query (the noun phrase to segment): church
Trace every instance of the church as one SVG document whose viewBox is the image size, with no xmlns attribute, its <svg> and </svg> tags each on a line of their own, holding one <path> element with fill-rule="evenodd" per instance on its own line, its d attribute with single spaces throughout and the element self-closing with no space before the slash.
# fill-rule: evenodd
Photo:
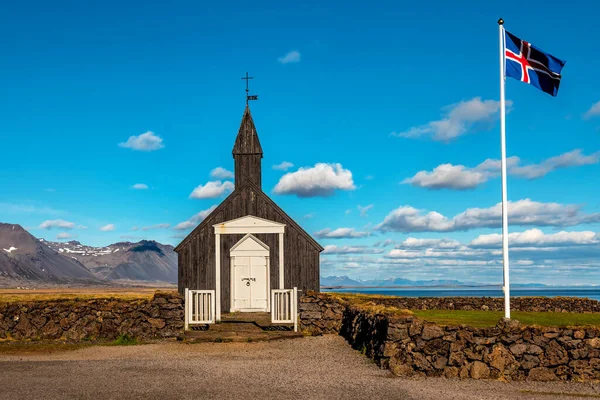
<svg viewBox="0 0 600 400">
<path fill-rule="evenodd" d="M 178 290 L 182 295 L 189 290 L 205 291 L 214 296 L 215 319 L 219 322 L 221 313 L 238 312 L 271 312 L 271 307 L 278 290 L 296 288 L 300 291 L 318 291 L 320 286 L 320 253 L 324 249 L 304 229 L 281 209 L 262 189 L 261 180 L 263 151 L 248 104 L 247 103 L 233 148 L 235 186 L 234 191 L 203 220 L 175 249 L 178 254 Z"/>
</svg>

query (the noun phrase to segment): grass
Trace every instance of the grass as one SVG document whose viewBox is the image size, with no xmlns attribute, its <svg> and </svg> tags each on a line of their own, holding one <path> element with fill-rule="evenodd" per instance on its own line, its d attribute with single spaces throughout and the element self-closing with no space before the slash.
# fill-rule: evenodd
<svg viewBox="0 0 600 400">
<path fill-rule="evenodd" d="M 335 299 L 348 301 L 359 306 L 364 309 L 373 312 L 390 313 L 400 315 L 413 315 L 423 320 L 443 325 L 459 325 L 464 324 L 479 328 L 492 327 L 504 316 L 504 311 L 460 310 L 405 310 L 394 307 L 388 307 L 376 304 L 373 300 L 388 298 L 393 298 L 394 296 L 348 293 L 342 293 L 328 292 L 327 295 Z M 513 311 L 510 316 L 527 326 L 558 326 L 562 327 L 573 326 L 600 326 L 600 313 L 565 313 L 543 312 L 527 312 Z"/>
<path fill-rule="evenodd" d="M 116 345 L 126 345 L 124 346 L 130 345 L 134 345 L 138 344 L 137 338 L 133 337 L 132 337 L 127 334 L 122 334 L 111 344 Z"/>
<path fill-rule="evenodd" d="M 417 317 L 426 321 L 437 323 L 443 325 L 457 325 L 464 324 L 479 328 L 496 326 L 496 324 L 504 315 L 503 311 L 482 311 L 476 310 L 472 311 L 452 310 L 412 310 L 413 314 Z M 526 312 L 512 311 L 511 318 L 520 321 L 522 325 L 533 326 L 600 326 L 600 314 L 566 313 L 542 312 Z"/>
<path fill-rule="evenodd" d="M 145 288 L 110 289 L 106 288 L 80 288 L 76 289 L 32 289 L 28 290 L 0 289 L 0 303 L 28 302 L 41 301 L 64 301 L 71 300 L 71 301 L 108 299 L 125 300 L 148 300 L 152 298 L 157 290 L 155 288 L 151 289 Z"/>
</svg>

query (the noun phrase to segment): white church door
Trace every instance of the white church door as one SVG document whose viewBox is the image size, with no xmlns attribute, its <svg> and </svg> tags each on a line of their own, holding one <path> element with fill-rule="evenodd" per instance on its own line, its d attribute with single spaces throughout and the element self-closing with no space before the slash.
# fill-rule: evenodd
<svg viewBox="0 0 600 400">
<path fill-rule="evenodd" d="M 269 272 L 269 248 L 263 243 L 251 234 L 248 234 L 232 247 L 230 252 L 231 262 L 231 311 L 269 311 L 269 289 L 270 285 Z"/>
</svg>

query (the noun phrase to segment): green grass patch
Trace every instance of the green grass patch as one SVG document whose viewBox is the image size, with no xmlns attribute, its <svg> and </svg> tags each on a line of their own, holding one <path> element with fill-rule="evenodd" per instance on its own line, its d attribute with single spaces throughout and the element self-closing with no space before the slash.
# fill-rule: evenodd
<svg viewBox="0 0 600 400">
<path fill-rule="evenodd" d="M 495 326 L 504 315 L 504 311 L 485 311 L 475 310 L 471 311 L 455 310 L 412 310 L 413 314 L 417 317 L 423 320 L 443 325 L 457 325 L 464 324 L 481 328 Z M 511 318 L 520 321 L 522 325 L 533 326 L 600 326 L 600 314 L 568 313 L 540 312 L 523 312 L 515 311 L 511 313 Z"/>
<path fill-rule="evenodd" d="M 132 337 L 127 334 L 122 334 L 111 344 L 116 345 L 134 345 L 138 344 L 137 338 L 133 337 Z"/>
</svg>

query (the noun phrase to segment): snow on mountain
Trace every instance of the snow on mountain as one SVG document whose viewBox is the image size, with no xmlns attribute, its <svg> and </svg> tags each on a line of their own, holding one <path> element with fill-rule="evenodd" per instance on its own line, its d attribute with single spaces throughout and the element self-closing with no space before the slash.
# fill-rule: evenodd
<svg viewBox="0 0 600 400">
<path fill-rule="evenodd" d="M 66 259 L 33 236 L 19 225 L 13 224 L 0 223 L 0 249 L 5 250 L 0 252 L 0 275 L 5 278 L 15 280 L 25 280 L 55 283 L 71 283 L 75 282 L 88 283 L 96 283 L 101 282 L 96 276 L 78 261 L 71 259 Z"/>
<path fill-rule="evenodd" d="M 128 242 L 121 242 L 102 247 L 86 246 L 77 241 L 61 242 L 46 242 L 49 246 L 63 256 L 75 258 L 102 279 L 109 280 L 147 281 L 167 283 L 177 283 L 177 254 L 173 251 L 173 247 L 169 245 L 164 245 L 154 241 L 144 240 L 136 243 Z"/>
</svg>

